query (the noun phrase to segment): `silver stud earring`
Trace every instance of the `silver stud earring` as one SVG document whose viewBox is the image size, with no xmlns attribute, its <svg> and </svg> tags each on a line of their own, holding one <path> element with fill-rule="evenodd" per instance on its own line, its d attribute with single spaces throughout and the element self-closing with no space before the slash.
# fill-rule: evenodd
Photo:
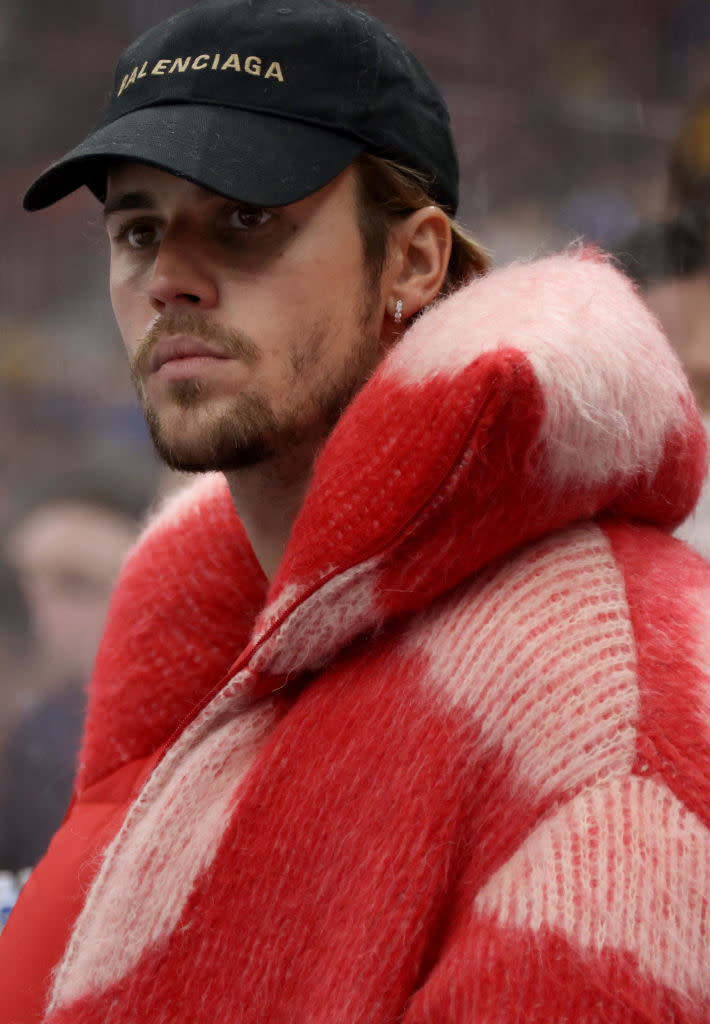
<svg viewBox="0 0 710 1024">
<path fill-rule="evenodd" d="M 394 322 L 398 325 L 402 323 L 403 313 L 403 300 L 400 298 L 396 300 L 394 316 Z"/>
</svg>

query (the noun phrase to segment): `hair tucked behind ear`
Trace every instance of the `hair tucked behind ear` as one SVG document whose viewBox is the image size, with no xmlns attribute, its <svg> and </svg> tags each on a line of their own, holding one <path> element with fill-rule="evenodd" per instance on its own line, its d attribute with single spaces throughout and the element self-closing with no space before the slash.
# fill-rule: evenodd
<svg viewBox="0 0 710 1024">
<path fill-rule="evenodd" d="M 377 281 L 381 275 L 386 257 L 389 228 L 393 221 L 428 206 L 437 205 L 428 192 L 428 182 L 425 176 L 390 160 L 364 153 L 354 163 L 358 178 L 358 218 L 364 246 L 366 263 L 373 281 Z M 490 264 L 486 253 L 453 217 L 445 209 L 452 232 L 452 249 L 446 276 L 441 291 L 442 295 L 448 294 L 470 279 L 485 274 Z"/>
</svg>

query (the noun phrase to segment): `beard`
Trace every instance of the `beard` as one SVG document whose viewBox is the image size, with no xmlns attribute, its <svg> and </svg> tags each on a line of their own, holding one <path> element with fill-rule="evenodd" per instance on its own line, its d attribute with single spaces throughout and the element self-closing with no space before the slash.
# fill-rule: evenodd
<svg viewBox="0 0 710 1024">
<path fill-rule="evenodd" d="M 183 417 L 177 427 L 149 403 L 141 384 L 158 341 L 166 334 L 188 333 L 218 344 L 227 355 L 255 365 L 259 357 L 259 347 L 246 334 L 215 325 L 195 311 L 165 314 L 156 321 L 143 340 L 132 363 L 131 373 L 157 455 L 172 469 L 184 472 L 234 471 L 257 465 L 306 445 L 316 446 L 325 440 L 352 399 L 381 360 L 382 347 L 373 327 L 373 307 L 361 305 L 360 317 L 354 328 L 346 362 L 337 371 L 324 369 L 321 357 L 332 335 L 332 325 L 326 317 L 289 341 L 285 353 L 287 371 L 283 387 L 296 397 L 278 415 L 265 395 L 246 389 L 214 402 L 210 383 L 201 379 L 172 380 L 167 391 L 171 402 Z M 183 426 L 188 419 L 192 422 L 190 431 Z"/>
<path fill-rule="evenodd" d="M 198 440 L 187 441 L 179 436 L 172 436 L 155 410 L 144 402 L 145 418 L 156 452 L 164 463 L 172 469 L 184 472 L 206 472 L 214 470 L 228 471 L 255 465 L 273 456 L 273 445 L 268 439 L 277 436 L 278 425 L 271 409 L 255 396 L 245 394 L 232 399 L 228 408 L 217 416 L 206 417 Z M 208 399 L 205 386 L 198 380 L 174 381 L 170 389 L 175 404 L 187 414 L 199 415 L 200 408 Z"/>
</svg>

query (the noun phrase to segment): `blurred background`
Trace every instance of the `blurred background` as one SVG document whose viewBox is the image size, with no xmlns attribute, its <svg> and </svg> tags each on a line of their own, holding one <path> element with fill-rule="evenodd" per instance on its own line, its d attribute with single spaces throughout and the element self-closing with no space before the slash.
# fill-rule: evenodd
<svg viewBox="0 0 710 1024">
<path fill-rule="evenodd" d="M 88 193 L 75 195 L 42 213 L 28 215 L 21 210 L 22 191 L 39 171 L 77 142 L 97 118 L 110 89 L 117 54 L 143 29 L 188 5 L 182 0 L 0 0 L 0 565 L 0 795 L 0 869 L 29 867 L 46 838 L 19 839 L 29 820 L 29 789 L 18 782 L 25 777 L 48 798 L 38 817 L 51 831 L 60 815 L 71 773 L 56 766 L 72 760 L 89 666 L 116 567 L 139 522 L 165 485 L 132 392 L 106 289 L 107 254 L 98 205 Z M 616 252 L 644 290 L 690 276 L 698 313 L 692 334 L 700 362 L 710 366 L 706 323 L 710 321 L 710 279 L 707 274 L 705 202 L 710 166 L 710 4 L 705 0 L 576 0 L 365 0 L 361 5 L 390 24 L 430 68 L 449 102 L 461 159 L 462 191 L 460 218 L 490 252 L 495 265 L 562 247 L 578 238 L 590 239 Z M 664 292 L 658 312 L 676 326 L 680 350 L 687 325 Z"/>
</svg>

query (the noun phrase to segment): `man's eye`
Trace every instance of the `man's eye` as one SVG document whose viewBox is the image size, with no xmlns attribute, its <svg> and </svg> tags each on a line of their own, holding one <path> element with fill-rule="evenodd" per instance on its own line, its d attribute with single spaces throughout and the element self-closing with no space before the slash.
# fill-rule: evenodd
<svg viewBox="0 0 710 1024">
<path fill-rule="evenodd" d="M 159 244 L 162 237 L 162 231 L 158 224 L 147 222 L 137 222 L 135 223 L 130 223 L 121 229 L 117 237 L 117 241 L 122 242 L 126 242 L 128 246 L 134 249 L 144 249 Z"/>
<path fill-rule="evenodd" d="M 262 226 L 267 223 L 271 219 L 273 215 L 271 211 L 262 207 L 240 206 L 231 211 L 228 217 L 228 221 L 229 227 L 238 230 L 250 229 Z"/>
</svg>

